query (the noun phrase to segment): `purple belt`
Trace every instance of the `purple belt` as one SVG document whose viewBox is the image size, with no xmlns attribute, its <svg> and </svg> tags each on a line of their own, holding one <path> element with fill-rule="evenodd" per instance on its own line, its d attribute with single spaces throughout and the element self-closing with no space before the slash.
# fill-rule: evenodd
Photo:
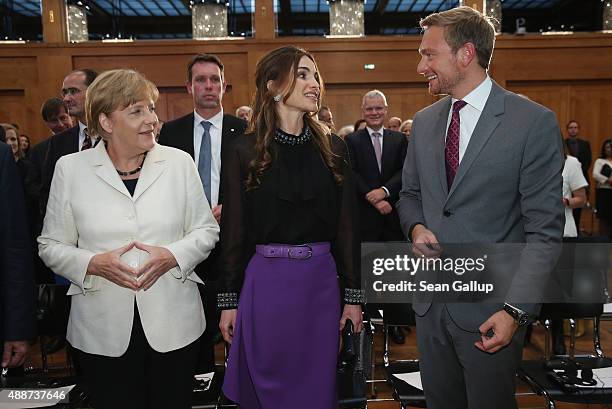
<svg viewBox="0 0 612 409">
<path fill-rule="evenodd" d="M 326 242 L 319 243 L 312 243 L 300 245 L 271 244 L 265 245 L 256 245 L 256 252 L 261 255 L 268 258 L 280 258 L 303 259 L 308 259 L 313 256 L 317 256 L 327 254 L 330 252 L 330 243 Z"/>
</svg>

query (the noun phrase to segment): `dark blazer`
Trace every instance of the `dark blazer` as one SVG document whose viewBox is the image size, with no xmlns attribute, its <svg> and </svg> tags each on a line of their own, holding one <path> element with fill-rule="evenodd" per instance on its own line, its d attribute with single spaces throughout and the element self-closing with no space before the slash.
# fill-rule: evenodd
<svg viewBox="0 0 612 409">
<path fill-rule="evenodd" d="M 590 180 L 588 171 L 592 161 L 592 154 L 590 144 L 587 140 L 576 138 L 577 142 L 577 151 L 576 156 L 581 164 L 582 171 L 585 178 L 588 182 Z M 568 148 L 569 155 L 573 155 L 569 142 L 570 138 L 566 138 L 565 142 Z"/>
<path fill-rule="evenodd" d="M 347 136 L 346 140 L 349 150 L 352 165 L 355 175 L 361 227 L 361 241 L 403 240 L 403 236 L 395 207 L 402 184 L 402 169 L 406 155 L 408 142 L 404 134 L 384 128 L 382 148 L 381 171 L 379 171 L 373 146 L 368 132 L 365 128 Z M 367 201 L 365 197 L 370 190 L 385 186 L 391 195 L 386 199 L 393 208 L 392 214 L 382 216 L 376 208 Z"/>
<path fill-rule="evenodd" d="M 79 126 L 77 122 L 77 125 L 58 134 L 53 135 L 49 140 L 45 157 L 41 171 L 41 185 L 40 200 L 41 212 L 44 216 L 45 212 L 54 171 L 56 163 L 61 157 L 79 151 Z"/>
<path fill-rule="evenodd" d="M 36 336 L 34 285 L 31 246 L 25 211 L 23 190 L 10 147 L 0 141 L 0 355 L 5 341 L 20 341 L 32 339 Z"/>
<path fill-rule="evenodd" d="M 184 116 L 164 124 L 158 139 L 159 144 L 173 147 L 185 151 L 194 159 L 193 129 L 194 119 L 194 113 L 192 112 Z M 221 164 L 219 194 L 218 203 L 223 204 L 223 179 L 231 145 L 236 138 L 245 132 L 247 125 L 246 121 L 229 114 L 224 114 L 223 118 L 221 152 Z M 204 280 L 215 280 L 218 268 L 210 268 L 216 264 L 220 253 L 218 245 L 206 260 L 196 267 L 196 273 Z"/>
</svg>

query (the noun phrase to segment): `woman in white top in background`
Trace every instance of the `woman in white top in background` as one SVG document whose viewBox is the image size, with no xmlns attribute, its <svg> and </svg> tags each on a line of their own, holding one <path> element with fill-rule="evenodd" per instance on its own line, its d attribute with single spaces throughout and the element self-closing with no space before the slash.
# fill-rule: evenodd
<svg viewBox="0 0 612 409">
<path fill-rule="evenodd" d="M 612 139 L 608 139 L 603 142 L 600 157 L 595 162 L 593 166 L 593 178 L 597 181 L 596 192 L 596 206 L 598 213 L 598 217 L 601 221 L 600 226 L 600 234 L 608 236 L 612 241 L 612 175 L 609 170 L 612 169 Z"/>
</svg>

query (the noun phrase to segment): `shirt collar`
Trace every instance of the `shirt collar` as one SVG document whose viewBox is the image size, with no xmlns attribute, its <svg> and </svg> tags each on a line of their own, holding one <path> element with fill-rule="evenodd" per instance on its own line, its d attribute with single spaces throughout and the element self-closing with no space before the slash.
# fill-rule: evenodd
<svg viewBox="0 0 612 409">
<path fill-rule="evenodd" d="M 492 87 L 492 82 L 488 74 L 485 79 L 474 89 L 467 95 L 462 99 L 466 103 L 481 112 L 482 112 L 491 91 Z M 452 97 L 452 104 L 458 100 Z"/>
<path fill-rule="evenodd" d="M 220 130 L 222 129 L 223 115 L 223 109 L 221 109 L 221 111 L 212 117 L 208 119 L 205 119 L 201 116 L 194 110 L 194 128 L 199 125 L 200 125 L 202 121 L 207 121 L 211 123 L 213 127 L 214 127 Z"/>
<path fill-rule="evenodd" d="M 86 125 L 79 121 L 78 123 L 79 127 L 79 134 L 83 134 L 84 133 L 84 129 L 88 127 Z"/>
<path fill-rule="evenodd" d="M 376 132 L 380 134 L 382 136 L 384 132 L 384 126 L 377 130 L 373 130 L 372 128 L 368 127 L 366 127 L 366 128 L 368 132 L 370 137 L 372 137 L 372 134 Z"/>
</svg>

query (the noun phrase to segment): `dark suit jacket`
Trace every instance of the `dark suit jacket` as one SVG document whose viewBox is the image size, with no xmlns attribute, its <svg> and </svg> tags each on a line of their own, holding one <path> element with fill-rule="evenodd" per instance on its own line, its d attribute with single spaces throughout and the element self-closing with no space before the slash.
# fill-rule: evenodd
<svg viewBox="0 0 612 409">
<path fill-rule="evenodd" d="M 592 156 L 590 144 L 587 140 L 576 138 L 577 142 L 577 152 L 575 156 L 580 161 L 582 170 L 586 180 L 589 181 L 590 179 L 588 171 L 592 161 Z M 565 140 L 570 155 L 573 155 L 572 151 L 570 147 L 569 138 Z"/>
<path fill-rule="evenodd" d="M 158 139 L 160 144 L 177 148 L 186 152 L 194 158 L 193 130 L 194 118 L 194 113 L 192 112 L 184 116 L 164 124 Z M 221 164 L 219 194 L 218 203 L 223 204 L 223 181 L 225 164 L 230 151 L 230 146 L 237 137 L 245 132 L 247 124 L 244 120 L 228 114 L 224 114 L 223 118 L 221 152 Z M 216 265 L 220 252 L 218 245 L 206 260 L 196 267 L 195 271 L 203 280 L 215 280 L 218 269 L 212 267 Z"/>
<path fill-rule="evenodd" d="M 33 339 L 36 335 L 34 285 L 31 248 L 25 211 L 23 190 L 10 147 L 0 141 L 0 355 L 2 351 L 4 341 L 16 341 Z"/>
<path fill-rule="evenodd" d="M 384 128 L 382 148 L 381 171 L 379 171 L 373 146 L 368 132 L 365 128 L 347 136 L 346 139 L 356 180 L 356 188 L 359 206 L 361 227 L 361 241 L 403 240 L 403 234 L 401 230 L 395 206 L 398 199 L 402 184 L 402 169 L 406 155 L 408 142 L 404 134 Z M 370 190 L 385 186 L 391 195 L 386 199 L 393 208 L 392 214 L 382 216 L 377 209 L 366 200 L 365 196 Z"/>
<path fill-rule="evenodd" d="M 49 195 L 51 184 L 56 163 L 61 157 L 79 151 L 79 126 L 77 122 L 77 125 L 63 132 L 53 135 L 49 140 L 45 157 L 41 171 L 41 187 L 40 200 L 41 212 L 44 216 Z"/>
</svg>

